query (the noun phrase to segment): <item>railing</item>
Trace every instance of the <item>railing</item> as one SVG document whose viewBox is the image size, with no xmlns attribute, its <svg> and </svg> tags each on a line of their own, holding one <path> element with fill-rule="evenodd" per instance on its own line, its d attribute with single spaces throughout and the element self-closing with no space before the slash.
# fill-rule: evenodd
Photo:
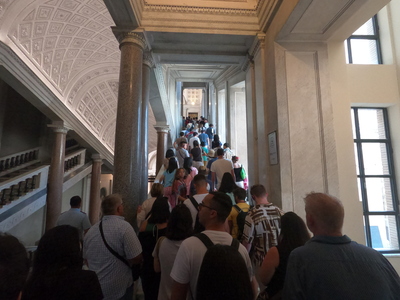
<svg viewBox="0 0 400 300">
<path fill-rule="evenodd" d="M 44 166 L 40 166 L 36 168 L 32 169 L 28 169 L 16 176 L 11 178 L 7 178 L 4 181 L 4 178 L 0 177 L 0 180 L 3 179 L 0 183 L 0 214 L 11 207 L 13 207 L 15 203 L 20 203 L 20 201 L 29 197 L 37 190 L 42 190 L 40 189 L 46 188 L 48 176 L 48 172 L 49 166 L 48 165 Z"/>
<path fill-rule="evenodd" d="M 0 158 L 0 177 L 3 177 L 8 174 L 18 170 L 22 169 L 39 162 L 39 148 L 34 148 L 28 150 L 17 153 L 7 156 Z"/>
<path fill-rule="evenodd" d="M 67 154 L 66 154 L 64 162 L 64 175 L 68 175 L 69 174 L 78 168 L 84 165 L 85 163 L 85 159 L 86 149 L 80 149 L 82 150 L 75 151 L 71 153 Z"/>
</svg>

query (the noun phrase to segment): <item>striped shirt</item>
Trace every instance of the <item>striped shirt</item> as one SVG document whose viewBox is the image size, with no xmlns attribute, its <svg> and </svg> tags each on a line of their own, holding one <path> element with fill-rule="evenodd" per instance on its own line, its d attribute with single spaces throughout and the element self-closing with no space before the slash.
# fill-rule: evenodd
<svg viewBox="0 0 400 300">
<path fill-rule="evenodd" d="M 98 277 L 104 296 L 104 300 L 120 299 L 125 293 L 127 288 L 131 286 L 133 282 L 131 269 L 111 253 L 106 247 L 101 236 L 99 228 L 100 221 L 92 226 L 84 238 L 83 251 L 83 256 L 88 262 L 89 269 L 95 271 Z M 123 217 L 115 215 L 104 215 L 102 225 L 105 239 L 111 248 L 127 260 L 137 257 L 142 251 L 141 245 L 134 230 L 130 224 L 125 221 Z"/>
<path fill-rule="evenodd" d="M 279 208 L 270 203 L 271 204 L 265 204 L 257 205 L 249 211 L 246 217 L 243 233 L 243 240 L 252 245 L 250 253 L 250 257 L 254 265 L 261 265 L 268 250 L 270 248 L 277 245 L 281 227 L 281 216 L 283 213 Z"/>
</svg>

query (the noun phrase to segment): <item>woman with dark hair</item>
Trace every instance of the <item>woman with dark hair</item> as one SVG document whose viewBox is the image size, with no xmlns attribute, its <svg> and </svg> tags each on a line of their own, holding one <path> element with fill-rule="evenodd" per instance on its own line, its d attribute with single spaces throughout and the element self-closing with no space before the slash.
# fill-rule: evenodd
<svg viewBox="0 0 400 300">
<path fill-rule="evenodd" d="M 169 161 L 168 167 L 166 171 L 163 174 L 160 179 L 160 182 L 162 182 L 164 186 L 164 196 L 167 197 L 170 204 L 172 208 L 175 206 L 176 200 L 176 195 L 174 194 L 172 186 L 175 179 L 175 175 L 176 171 L 178 168 L 177 160 L 175 158 L 171 158 Z"/>
<path fill-rule="evenodd" d="M 220 141 L 219 137 L 220 136 L 216 134 L 215 136 L 214 134 L 214 138 L 212 142 L 212 149 L 214 149 L 214 152 L 216 148 L 221 148 L 222 144 Z"/>
<path fill-rule="evenodd" d="M 310 236 L 305 223 L 298 215 L 293 212 L 286 212 L 281 218 L 281 230 L 277 246 L 269 249 L 265 257 L 259 272 L 259 276 L 263 282 L 267 287 L 264 291 L 262 291 L 257 299 L 261 300 L 264 299 L 281 299 L 281 295 L 284 284 L 287 262 L 291 251 L 298 247 L 303 246 L 310 238 Z"/>
<path fill-rule="evenodd" d="M 219 189 L 217 190 L 220 192 L 226 193 L 231 199 L 232 201 L 232 205 L 235 205 L 236 203 L 234 198 L 233 191 L 237 187 L 231 173 L 225 172 L 222 178 Z"/>
<path fill-rule="evenodd" d="M 171 289 L 173 280 L 170 275 L 178 250 L 183 240 L 192 235 L 193 228 L 192 227 L 192 217 L 189 208 L 183 204 L 178 204 L 172 211 L 168 223 L 165 237 L 161 237 L 158 241 L 153 253 L 154 261 L 154 269 L 157 273 L 161 272 L 161 280 L 159 290 L 158 300 L 169 300 L 171 295 Z"/>
<path fill-rule="evenodd" d="M 150 212 L 149 218 L 143 222 L 139 230 L 138 238 L 142 246 L 143 264 L 140 278 L 141 276 L 143 290 L 146 300 L 152 300 L 157 299 L 159 283 L 160 283 L 160 275 L 154 272 L 153 260 L 152 253 L 159 237 L 164 236 L 166 232 L 167 223 L 170 215 L 169 207 L 167 199 L 163 197 L 158 197 L 155 201 Z"/>
<path fill-rule="evenodd" d="M 242 164 L 241 164 L 238 162 L 239 158 L 238 156 L 232 156 L 232 162 L 233 164 L 235 177 L 236 181 L 236 185 L 241 188 L 246 189 L 245 186 L 245 179 L 247 183 L 247 176 Z"/>
<path fill-rule="evenodd" d="M 47 231 L 40 240 L 37 250 L 35 253 L 32 273 L 27 282 L 22 294 L 22 300 L 53 300 L 58 299 L 62 300 L 79 299 L 85 300 L 90 299 L 103 299 L 103 295 L 101 289 L 96 273 L 92 271 L 82 270 L 82 266 L 83 262 L 80 245 L 79 234 L 77 229 L 68 225 L 62 225 L 53 228 Z"/>
<path fill-rule="evenodd" d="M 169 160 L 172 158 L 175 158 L 176 159 L 175 153 L 174 149 L 170 148 L 166 151 L 166 152 L 163 164 L 165 169 L 167 169 L 169 164 Z M 157 172 L 159 171 L 158 169 Z"/>
<path fill-rule="evenodd" d="M 198 169 L 192 166 L 193 161 L 191 157 L 186 157 L 184 160 L 183 168 L 185 168 L 187 175 L 185 179 L 185 181 L 187 189 L 187 195 L 189 195 L 190 190 L 190 186 L 191 182 L 193 179 L 198 173 Z"/>
<path fill-rule="evenodd" d="M 208 249 L 204 257 L 199 273 L 197 284 L 196 299 L 199 300 L 217 300 L 221 299 L 238 300 L 249 300 L 253 299 L 253 293 L 247 268 L 243 258 L 237 249 L 229 245 L 224 245 L 216 244 Z"/>
<path fill-rule="evenodd" d="M 150 191 L 151 198 L 146 199 L 142 204 L 138 206 L 137 215 L 137 223 L 139 229 L 141 225 L 144 220 L 148 217 L 154 202 L 157 198 L 163 195 L 164 189 L 163 185 L 159 183 L 153 183 L 153 184 Z"/>
<path fill-rule="evenodd" d="M 192 157 L 193 161 L 193 167 L 197 168 L 197 169 L 201 166 L 203 166 L 202 150 L 199 145 L 198 141 L 193 141 L 193 149 L 190 150 L 190 156 Z"/>
</svg>

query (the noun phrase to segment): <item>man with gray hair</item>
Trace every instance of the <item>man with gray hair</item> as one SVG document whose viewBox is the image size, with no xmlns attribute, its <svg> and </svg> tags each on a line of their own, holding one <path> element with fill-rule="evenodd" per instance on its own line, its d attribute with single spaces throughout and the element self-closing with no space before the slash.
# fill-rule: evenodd
<svg viewBox="0 0 400 300">
<path fill-rule="evenodd" d="M 121 196 L 117 194 L 107 196 L 102 202 L 101 206 L 103 217 L 99 222 L 92 226 L 84 238 L 83 251 L 83 257 L 87 262 L 89 269 L 95 271 L 99 280 L 105 300 L 123 299 L 127 299 L 131 300 L 133 296 L 133 282 L 131 266 L 142 262 L 142 250 L 141 245 L 134 230 L 130 224 L 124 220 L 123 216 L 124 212 L 123 207 L 123 202 Z"/>
<path fill-rule="evenodd" d="M 383 255 L 371 248 L 358 244 L 342 233 L 344 217 L 344 209 L 340 200 L 327 194 L 312 192 L 305 197 L 305 206 L 307 226 L 314 236 L 306 245 L 293 250 L 289 258 L 284 288 L 283 299 L 361 299 L 365 300 L 372 299 L 398 299 L 400 290 L 400 278 L 392 266 Z"/>
</svg>

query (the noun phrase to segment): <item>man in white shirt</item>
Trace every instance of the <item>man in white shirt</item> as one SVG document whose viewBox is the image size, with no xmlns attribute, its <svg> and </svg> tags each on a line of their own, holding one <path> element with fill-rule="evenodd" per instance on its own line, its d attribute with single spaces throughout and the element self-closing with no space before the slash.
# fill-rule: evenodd
<svg viewBox="0 0 400 300">
<path fill-rule="evenodd" d="M 193 197 L 199 205 L 203 199 L 208 195 L 207 185 L 207 181 L 205 176 L 203 175 L 196 175 L 193 179 L 193 183 L 195 187 L 196 191 L 196 195 L 193 196 Z M 184 204 L 188 207 L 191 213 L 193 222 L 193 229 L 195 226 L 196 219 L 198 212 L 197 208 L 193 205 L 190 199 L 186 199 L 183 203 Z"/>
<path fill-rule="evenodd" d="M 172 288 L 171 300 L 183 300 L 187 299 L 188 294 L 192 296 L 192 299 L 196 300 L 196 294 L 197 282 L 202 261 L 207 249 L 201 240 L 197 236 L 193 236 L 183 241 L 179 249 L 171 272 L 171 276 L 174 281 Z M 224 193 L 218 192 L 212 192 L 206 196 L 200 204 L 199 219 L 201 224 L 203 224 L 206 230 L 201 232 L 209 237 L 214 244 L 232 245 L 232 236 L 225 231 L 225 222 L 231 210 L 232 206 L 229 196 Z M 254 293 L 257 293 L 258 287 L 257 282 L 253 275 L 250 259 L 246 250 L 243 245 L 240 245 L 238 250 L 244 260 L 248 270 L 250 280 L 252 284 Z"/>
<path fill-rule="evenodd" d="M 211 166 L 211 179 L 212 181 L 211 186 L 212 184 L 211 188 L 213 191 L 215 186 L 215 182 L 216 178 L 218 180 L 217 189 L 219 188 L 221 181 L 223 176 L 225 172 L 231 173 L 234 180 L 236 182 L 235 177 L 233 164 L 231 160 L 224 159 L 224 151 L 222 148 L 218 148 L 220 149 L 217 149 L 217 160 L 214 161 Z"/>
<path fill-rule="evenodd" d="M 189 151 L 194 148 L 193 142 L 196 141 L 197 141 L 200 146 L 200 139 L 198 137 L 198 132 L 194 132 L 193 135 L 193 136 L 194 137 L 190 138 L 189 143 Z"/>
<path fill-rule="evenodd" d="M 73 196 L 70 200 L 71 209 L 61 214 L 58 219 L 56 224 L 57 226 L 64 225 L 69 225 L 74 227 L 78 229 L 79 233 L 80 240 L 83 240 L 83 235 L 88 231 L 91 226 L 91 224 L 86 213 L 82 212 L 81 209 L 82 199 L 78 196 Z"/>
</svg>

